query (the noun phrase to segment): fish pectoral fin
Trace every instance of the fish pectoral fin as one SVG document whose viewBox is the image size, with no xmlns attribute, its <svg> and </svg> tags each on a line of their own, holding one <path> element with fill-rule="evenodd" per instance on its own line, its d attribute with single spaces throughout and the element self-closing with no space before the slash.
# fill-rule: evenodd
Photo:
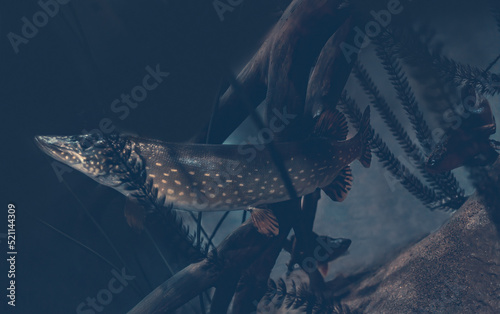
<svg viewBox="0 0 500 314">
<path fill-rule="evenodd" d="M 342 169 L 334 181 L 327 186 L 322 188 L 325 193 L 334 201 L 341 202 L 345 199 L 352 186 L 353 178 L 351 168 L 347 166 Z"/>
<path fill-rule="evenodd" d="M 328 262 L 318 262 L 317 264 L 317 268 L 323 277 L 324 279 L 327 276 L 329 268 L 329 266 Z"/>
<path fill-rule="evenodd" d="M 146 212 L 144 208 L 136 201 L 130 198 L 127 198 L 124 208 L 124 214 L 126 219 L 129 226 L 136 231 L 142 231 L 144 227 L 144 223 L 146 218 Z"/>
<path fill-rule="evenodd" d="M 249 210 L 251 213 L 251 219 L 255 227 L 257 228 L 258 232 L 269 237 L 276 236 L 279 234 L 279 224 L 275 215 L 272 210 L 268 209 L 260 208 L 250 208 Z"/>
</svg>

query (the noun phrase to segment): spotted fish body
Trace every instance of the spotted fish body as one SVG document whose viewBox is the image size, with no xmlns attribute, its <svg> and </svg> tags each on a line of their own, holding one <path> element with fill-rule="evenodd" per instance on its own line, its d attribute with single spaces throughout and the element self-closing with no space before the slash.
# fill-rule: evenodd
<svg viewBox="0 0 500 314">
<path fill-rule="evenodd" d="M 229 210 L 245 209 L 287 200 L 291 198 L 287 190 L 281 173 L 267 149 L 259 150 L 251 145 L 215 145 L 167 143 L 148 139 L 124 136 L 120 136 L 113 140 L 102 140 L 90 145 L 83 143 L 89 139 L 87 135 L 63 137 L 37 137 L 36 141 L 42 149 L 51 156 L 86 174 L 98 182 L 111 187 L 128 196 L 133 192 L 126 183 L 130 170 L 124 171 L 123 166 L 116 161 L 117 146 L 124 153 L 128 152 L 128 159 L 139 159 L 148 179 L 152 180 L 153 187 L 157 189 L 159 198 L 165 197 L 165 203 L 172 203 L 180 209 L 202 211 Z M 328 187 L 346 167 L 356 159 L 366 158 L 366 139 L 361 130 L 355 137 L 344 141 L 338 141 L 325 138 L 312 138 L 299 142 L 282 142 L 274 144 L 275 151 L 282 162 L 298 196 L 302 196 L 311 193 L 316 189 Z M 365 166 L 369 165 L 369 160 L 364 160 Z M 121 142 L 120 145 L 109 141 Z"/>
</svg>

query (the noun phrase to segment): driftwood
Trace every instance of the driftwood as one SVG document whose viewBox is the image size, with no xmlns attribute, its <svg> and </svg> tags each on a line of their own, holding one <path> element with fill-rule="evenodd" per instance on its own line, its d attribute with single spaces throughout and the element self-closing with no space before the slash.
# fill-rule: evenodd
<svg viewBox="0 0 500 314">
<path fill-rule="evenodd" d="M 350 9 L 339 0 L 293 0 L 260 49 L 239 74 L 236 80 L 221 97 L 217 115 L 211 123 L 210 138 L 211 143 L 221 143 L 248 115 L 248 110 L 240 104 L 243 100 L 254 108 L 265 99 L 268 112 L 278 111 L 298 115 L 296 119 L 283 131 L 276 134 L 275 139 L 284 140 L 307 136 L 311 130 L 313 116 L 319 113 L 328 105 L 336 105 L 352 67 L 340 53 L 339 44 L 351 37 L 353 21 L 350 15 Z M 308 238 L 312 231 L 318 197 L 317 193 L 305 198 L 303 204 L 304 210 L 300 211 L 300 199 L 271 205 L 280 225 L 280 234 L 272 238 L 259 234 L 252 224 L 247 222 L 230 235 L 202 261 L 192 264 L 173 276 L 157 288 L 132 309 L 129 313 L 149 313 L 172 312 L 208 288 L 216 287 L 211 308 L 211 313 L 225 313 L 233 299 L 233 312 L 244 313 L 252 312 L 266 291 L 269 275 L 292 227 L 297 234 L 297 238 Z M 202 141 L 207 135 L 202 133 L 196 141 Z"/>
<path fill-rule="evenodd" d="M 291 215 L 289 215 L 290 209 L 297 200 L 277 204 L 274 210 L 280 224 L 280 234 L 276 237 L 267 237 L 259 233 L 252 223 L 248 221 L 232 233 L 219 245 L 217 249 L 210 252 L 208 257 L 197 263 L 192 264 L 176 274 L 161 285 L 152 292 L 128 313 L 160 313 L 165 312 L 170 313 L 207 289 L 217 285 L 218 281 L 226 279 L 225 274 L 238 274 L 248 267 L 269 248 L 286 238 L 290 230 Z M 229 303 L 222 300 L 221 304 Z"/>
<path fill-rule="evenodd" d="M 286 107 L 289 113 L 303 114 L 310 69 L 315 65 L 316 59 L 327 41 L 350 16 L 350 9 L 342 6 L 343 0 L 294 0 L 288 7 L 259 50 L 241 71 L 237 77 L 255 108 L 264 100 L 274 108 L 281 110 Z M 229 87 L 221 97 L 218 112 L 212 123 L 210 131 L 211 143 L 222 143 L 231 133 L 248 116 L 247 112 L 241 105 L 240 97 L 233 87 Z M 203 142 L 206 136 L 207 128 L 194 141 Z"/>
</svg>

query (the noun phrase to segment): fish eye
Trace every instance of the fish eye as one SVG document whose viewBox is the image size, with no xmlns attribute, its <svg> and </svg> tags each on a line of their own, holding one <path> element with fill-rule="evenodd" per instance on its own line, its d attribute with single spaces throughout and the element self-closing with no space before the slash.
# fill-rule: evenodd
<svg viewBox="0 0 500 314">
<path fill-rule="evenodd" d="M 90 139 L 86 138 L 83 140 L 79 142 L 81 143 L 79 143 L 82 150 L 86 150 L 92 146 L 92 141 Z"/>
</svg>

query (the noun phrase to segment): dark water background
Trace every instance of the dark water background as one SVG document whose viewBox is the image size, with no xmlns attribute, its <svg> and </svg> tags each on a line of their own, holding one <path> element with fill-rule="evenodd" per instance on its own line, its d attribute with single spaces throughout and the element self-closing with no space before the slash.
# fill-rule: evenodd
<svg viewBox="0 0 500 314">
<path fill-rule="evenodd" d="M 48 158 L 33 144 L 34 135 L 69 135 L 96 128 L 102 118 L 110 118 L 119 129 L 142 136 L 168 141 L 187 141 L 209 122 L 213 100 L 216 95 L 226 67 L 238 71 L 256 50 L 286 5 L 286 1 L 246 0 L 220 21 L 210 1 L 89 1 L 73 0 L 70 5 L 61 6 L 61 11 L 27 43 L 19 45 L 19 53 L 15 54 L 6 36 L 10 32 L 21 33 L 22 16 L 30 18 L 41 8 L 34 1 L 7 1 L 0 3 L 0 42 L 1 170 L 1 205 L 0 234 L 6 231 L 7 204 L 12 201 L 17 207 L 16 235 L 18 254 L 16 268 L 17 295 L 15 313 L 74 313 L 78 305 L 107 287 L 112 276 L 111 267 L 95 256 L 40 223 L 38 219 L 42 219 L 90 247 L 117 265 L 123 265 L 82 208 L 87 208 L 107 233 L 128 265 L 128 273 L 136 276 L 132 284 L 114 296 L 112 302 L 104 308 L 104 313 L 122 313 L 134 306 L 146 293 L 170 276 L 146 235 L 133 232 L 126 224 L 123 214 L 124 198 L 116 192 L 103 187 L 76 171 L 63 175 L 65 184 L 59 181 Z M 346 237 L 354 240 L 349 254 L 333 265 L 329 278 L 339 273 L 350 273 L 372 267 L 388 259 L 397 251 L 425 236 L 446 221 L 448 215 L 440 212 L 431 213 L 399 185 L 391 186 L 383 176 L 387 173 L 375 161 L 368 171 L 354 164 L 354 186 L 347 200 L 341 205 L 322 198 L 315 228 L 316 232 L 334 237 Z M 443 53 L 462 62 L 484 67 L 500 52 L 500 36 L 484 1 L 420 1 L 416 6 L 423 22 L 438 30 L 438 39 L 445 44 Z M 142 82 L 147 66 L 157 66 L 171 74 L 122 121 L 110 108 L 112 101 Z M 405 119 L 385 76 L 373 74 L 378 85 L 388 97 L 401 118 Z M 231 213 L 214 241 L 219 242 L 241 222 L 241 213 Z M 369 46 L 362 56 L 371 73 L 383 73 Z M 397 156 L 401 154 L 378 116 L 373 114 L 373 124 L 386 138 Z M 350 80 L 348 90 L 362 103 L 367 103 L 361 90 Z M 282 253 L 273 276 L 283 275 L 288 256 Z M 5 259 L 1 258 L 0 279 L 5 294 L 7 269 Z M 205 216 L 204 226 L 210 231 L 220 213 Z M 464 172 L 459 170 L 457 174 L 470 194 L 471 190 Z M 497 117 L 500 112 L 496 98 L 491 100 Z M 0 256 L 6 251 L 6 241 L 2 237 Z M 2 294 L 0 301 L 3 309 L 8 299 Z"/>
</svg>

